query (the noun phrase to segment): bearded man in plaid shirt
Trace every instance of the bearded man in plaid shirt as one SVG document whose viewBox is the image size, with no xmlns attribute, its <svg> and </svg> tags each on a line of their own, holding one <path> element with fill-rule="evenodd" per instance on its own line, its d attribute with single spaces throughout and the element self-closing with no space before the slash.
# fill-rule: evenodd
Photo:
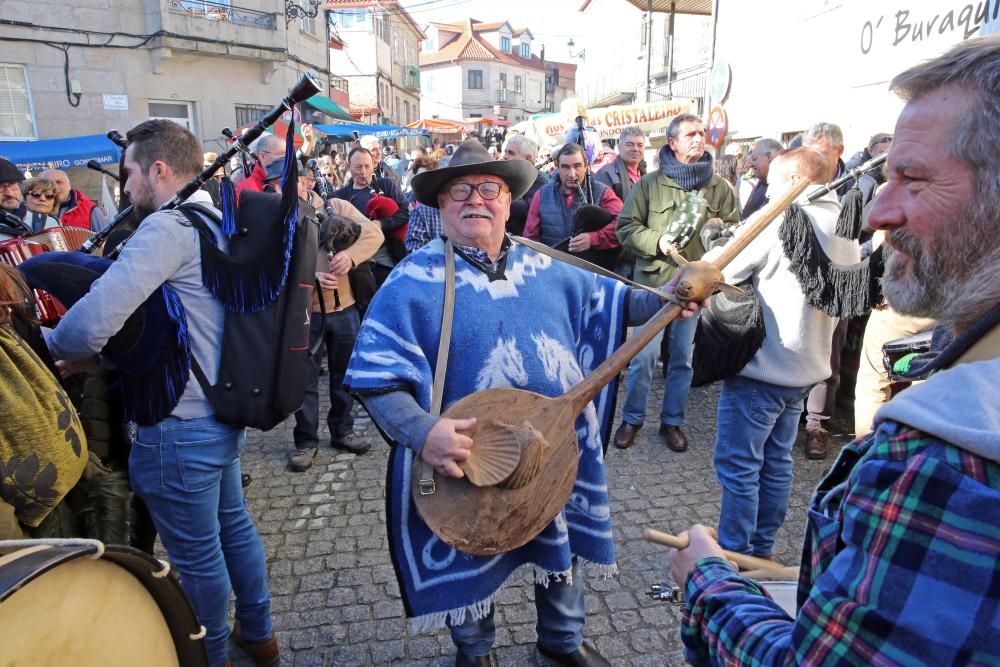
<svg viewBox="0 0 1000 667">
<path fill-rule="evenodd" d="M 889 180 L 870 215 L 871 227 L 887 231 L 887 244 L 895 251 L 887 262 L 883 287 L 890 305 L 900 313 L 934 318 L 945 326 L 951 341 L 929 361 L 930 379 L 899 394 L 876 414 L 874 433 L 846 447 L 812 500 L 800 574 L 797 618 L 790 618 L 752 581 L 740 576 L 728 563 L 709 529 L 697 525 L 688 532 L 689 546 L 669 556 L 675 580 L 686 584 L 682 629 L 687 659 L 694 665 L 775 665 L 1000 664 L 1000 401 L 996 385 L 1000 374 L 1000 75 L 1000 35 L 964 41 L 943 56 L 905 71 L 890 84 L 905 101 L 888 161 Z"/>
</svg>

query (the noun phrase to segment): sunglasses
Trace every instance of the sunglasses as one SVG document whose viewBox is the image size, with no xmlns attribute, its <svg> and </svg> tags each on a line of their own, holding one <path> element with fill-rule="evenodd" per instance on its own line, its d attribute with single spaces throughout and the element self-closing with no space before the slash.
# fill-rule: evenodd
<svg viewBox="0 0 1000 667">
<path fill-rule="evenodd" d="M 51 193 L 43 193 L 35 191 L 32 191 L 28 193 L 29 196 L 37 198 L 43 198 L 50 201 L 54 200 L 56 195 Z"/>
</svg>

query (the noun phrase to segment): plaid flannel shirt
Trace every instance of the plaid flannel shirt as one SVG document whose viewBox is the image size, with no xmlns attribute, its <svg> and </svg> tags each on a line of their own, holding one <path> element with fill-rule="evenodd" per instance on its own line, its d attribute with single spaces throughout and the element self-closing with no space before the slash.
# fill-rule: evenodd
<svg viewBox="0 0 1000 667">
<path fill-rule="evenodd" d="M 809 509 L 809 524 L 800 575 L 797 619 L 790 619 L 754 582 L 740 576 L 721 558 L 699 560 L 687 581 L 681 632 L 688 660 L 695 665 L 888 665 L 892 664 L 945 665 L 1000 665 L 1000 464 L 890 421 L 865 439 L 849 445 L 819 487 Z"/>
<path fill-rule="evenodd" d="M 407 231 L 404 244 L 407 253 L 414 252 L 432 240 L 442 235 L 443 228 L 439 209 L 424 205 L 419 205 L 410 212 Z"/>
</svg>

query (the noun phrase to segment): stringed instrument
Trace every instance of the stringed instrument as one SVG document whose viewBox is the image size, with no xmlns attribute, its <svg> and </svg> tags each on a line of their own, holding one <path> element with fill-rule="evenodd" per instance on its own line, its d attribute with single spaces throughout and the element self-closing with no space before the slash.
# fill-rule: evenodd
<svg viewBox="0 0 1000 667">
<path fill-rule="evenodd" d="M 442 416 L 452 419 L 477 418 L 476 426 L 468 434 L 473 440 L 473 457 L 462 464 L 467 477 L 457 478 L 435 475 L 429 479 L 419 472 L 424 463 L 416 458 L 411 477 L 411 494 L 420 516 L 441 540 L 460 551 L 475 555 L 494 555 L 518 548 L 533 539 L 556 517 L 569 499 L 577 474 L 579 446 L 574 424 L 582 411 L 682 309 L 677 303 L 668 303 L 577 386 L 557 398 L 512 388 L 496 388 L 479 391 L 455 402 Z M 721 270 L 809 187 L 809 181 L 801 178 L 780 196 L 776 196 L 749 221 L 745 232 L 729 242 L 713 262 L 698 261 L 681 264 L 675 294 L 677 300 L 699 302 L 709 297 L 722 282 Z M 494 457 L 490 466 L 476 466 L 477 447 L 488 451 L 509 450 L 518 456 Z M 477 477 L 482 486 L 472 482 Z"/>
</svg>

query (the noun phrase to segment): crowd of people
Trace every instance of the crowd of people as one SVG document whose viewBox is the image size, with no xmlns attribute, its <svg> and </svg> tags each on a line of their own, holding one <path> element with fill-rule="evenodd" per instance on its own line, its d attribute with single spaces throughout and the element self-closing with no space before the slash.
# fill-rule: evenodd
<svg viewBox="0 0 1000 667">
<path fill-rule="evenodd" d="M 654 153 L 641 127 L 624 128 L 613 147 L 570 142 L 553 151 L 548 172 L 538 169 L 541 147 L 530 137 L 509 131 L 408 155 L 367 135 L 336 152 L 319 144 L 308 126 L 298 156 L 300 213 L 320 222 L 304 403 L 295 414 L 288 472 L 308 471 L 321 452 L 319 383 L 325 371 L 329 382 L 328 433 L 330 447 L 364 456 L 372 445 L 353 423 L 359 400 L 389 443 L 386 529 L 405 609 L 423 629 L 449 628 L 458 665 L 494 665 L 495 598 L 508 577 L 525 565 L 534 573 L 539 653 L 560 665 L 612 664 L 585 640 L 584 569 L 612 574 L 616 567 L 604 451 L 632 447 L 645 423 L 653 374 L 661 361 L 665 384 L 657 422 L 665 463 L 689 449 L 684 410 L 708 319 L 721 317 L 720 301 L 680 297 L 691 263 L 716 261 L 730 244 L 748 243 L 722 270 L 722 278 L 755 298 L 760 339 L 747 358 L 720 378 L 713 466 L 722 494 L 718 528 L 695 526 L 680 536 L 689 545 L 669 555 L 674 580 L 685 592 L 681 635 L 691 664 L 991 664 L 1000 659 L 1000 425 L 995 378 L 1000 374 L 1000 258 L 993 235 L 1000 232 L 1000 162 L 993 147 L 1000 136 L 1000 37 L 972 39 L 897 76 L 890 86 L 906 103 L 893 132 L 880 132 L 845 163 L 843 131 L 833 122 L 816 122 L 787 145 L 766 137 L 715 158 L 707 147 L 703 118 L 685 112 L 668 121 L 665 144 Z M 260 665 L 279 664 L 262 546 L 243 500 L 239 460 L 245 429 L 221 423 L 198 381 L 191 376 L 168 417 L 131 430 L 128 473 L 203 625 L 210 664 L 227 665 L 229 636 Z M 615 381 L 576 418 L 580 457 L 572 494 L 548 526 L 518 547 L 477 556 L 439 538 L 413 506 L 413 484 L 430 493 L 445 480 L 466 478 L 478 453 L 475 435 L 493 416 L 442 417 L 459 400 L 487 388 L 510 387 L 552 397 L 568 393 L 670 302 L 679 306 L 677 314 L 627 364 L 621 419 L 613 433 Z M 43 338 L 33 337 L 41 364 L 65 378 L 92 369 L 95 358 L 148 296 L 168 284 L 185 308 L 192 355 L 211 379 L 219 371 L 224 307 L 202 279 L 204 238 L 175 212 L 156 210 L 215 157 L 189 131 L 167 121 L 147 121 L 128 132 L 124 192 L 139 210 L 150 212 L 111 267 Z M 769 559 L 790 503 L 794 445 L 802 429 L 807 458 L 837 457 L 812 502 L 800 571 L 797 616 L 790 616 L 731 562 L 732 553 Z M 1 240 L 60 225 L 102 229 L 108 221 L 59 169 L 30 178 L 0 159 Z M 238 203 L 244 192 L 281 192 L 287 161 L 287 140 L 266 134 L 252 147 L 253 162 L 231 174 Z M 864 327 L 854 399 L 855 439 L 847 444 L 830 436 L 850 326 Z M 881 359 L 886 342 L 933 329 L 932 351 L 907 357 L 906 379 L 923 380 L 899 393 Z M 0 273 L 4 333 L 20 318 L 19 337 L 32 329 L 16 274 Z M 0 529 L 30 536 L 35 526 L 4 493 Z M 192 200 L 218 214 L 228 183 L 209 182 Z M 811 186 L 790 207 L 772 212 L 781 195 L 804 180 Z M 227 624 L 227 604 L 235 592 L 236 627 Z M 765 211 L 776 217 L 762 232 L 753 224 Z M 884 166 L 852 171 L 888 152 Z M 4 428 L 3 455 L 16 429 Z"/>
</svg>

